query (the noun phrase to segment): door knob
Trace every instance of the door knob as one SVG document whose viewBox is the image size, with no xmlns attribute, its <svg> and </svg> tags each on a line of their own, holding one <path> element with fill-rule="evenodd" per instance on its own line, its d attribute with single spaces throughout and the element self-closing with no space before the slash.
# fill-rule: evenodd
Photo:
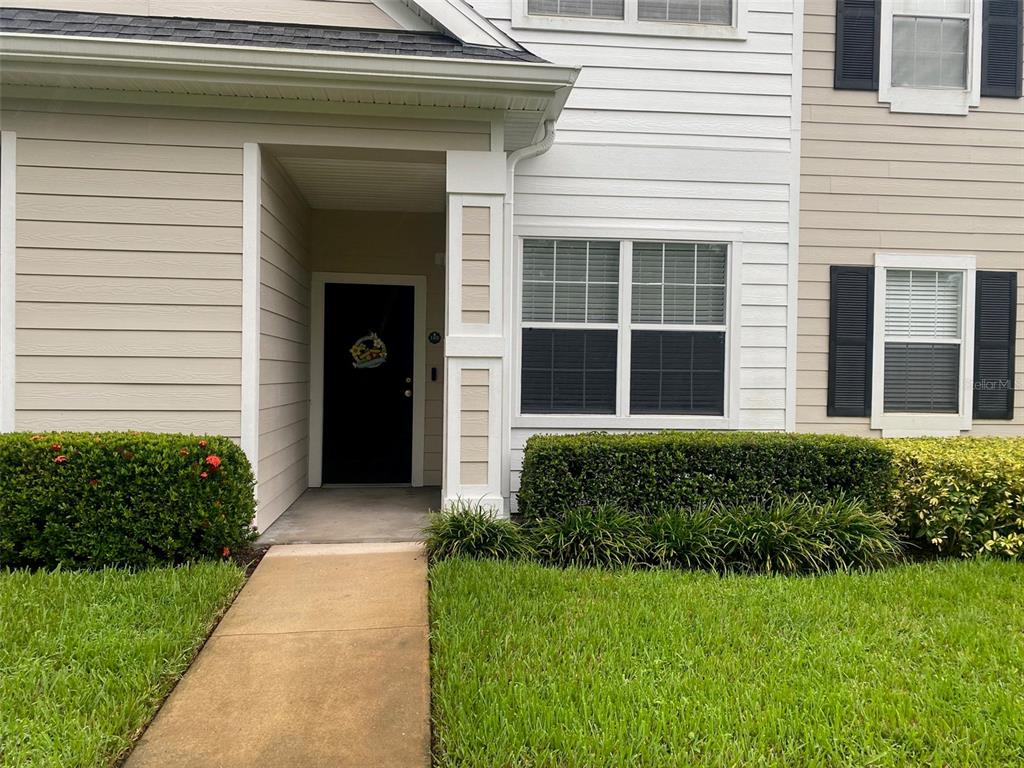
<svg viewBox="0 0 1024 768">
<path fill-rule="evenodd" d="M 412 396 L 412 391 L 408 389 L 404 391 L 404 396 L 408 398 Z"/>
</svg>

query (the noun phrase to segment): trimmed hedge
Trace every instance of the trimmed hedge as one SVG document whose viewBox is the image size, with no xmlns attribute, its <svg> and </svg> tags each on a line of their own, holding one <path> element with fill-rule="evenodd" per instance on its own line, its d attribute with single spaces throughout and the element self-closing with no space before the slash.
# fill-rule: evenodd
<svg viewBox="0 0 1024 768">
<path fill-rule="evenodd" d="M 255 508 L 252 471 L 243 450 L 225 437 L 130 432 L 126 433 L 20 433 L 0 435 L 0 566 L 96 568 L 108 566 L 146 567 L 205 558 L 219 558 L 250 543 L 256 536 L 251 524 Z"/>
<path fill-rule="evenodd" d="M 870 511 L 885 510 L 890 503 L 894 481 L 891 449 L 879 440 L 830 435 L 761 433 L 663 432 L 651 434 L 616 434 L 594 433 L 530 437 L 526 447 L 518 500 L 520 513 L 528 519 L 562 515 L 569 509 L 611 504 L 631 513 L 655 513 L 665 509 L 690 509 L 713 503 L 732 505 L 755 503 L 769 504 L 802 495 L 812 502 L 825 503 L 841 494 L 862 500 Z"/>
<path fill-rule="evenodd" d="M 967 557 L 984 552 L 1024 559 L 1024 438 L 964 438 L 895 439 L 886 441 L 892 450 L 899 481 L 894 490 L 894 511 L 902 533 L 935 553 Z"/>
</svg>

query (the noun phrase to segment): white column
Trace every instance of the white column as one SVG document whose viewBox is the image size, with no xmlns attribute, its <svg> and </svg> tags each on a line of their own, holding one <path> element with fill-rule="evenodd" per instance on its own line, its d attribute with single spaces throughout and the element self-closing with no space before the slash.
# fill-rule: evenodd
<svg viewBox="0 0 1024 768">
<path fill-rule="evenodd" d="M 505 341 L 503 335 L 503 279 L 505 263 L 503 225 L 506 168 L 504 152 L 452 152 L 447 155 L 447 191 L 448 195 L 446 305 L 444 444 L 442 491 L 445 504 L 459 499 L 482 504 L 503 515 L 508 513 L 501 482 L 502 410 L 504 391 Z"/>
</svg>

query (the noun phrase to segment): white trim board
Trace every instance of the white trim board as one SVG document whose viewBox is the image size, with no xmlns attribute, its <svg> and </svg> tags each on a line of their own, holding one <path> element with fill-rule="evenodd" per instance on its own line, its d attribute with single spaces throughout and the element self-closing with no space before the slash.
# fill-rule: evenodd
<svg viewBox="0 0 1024 768">
<path fill-rule="evenodd" d="M 872 360 L 872 410 L 870 425 L 872 429 L 881 430 L 883 437 L 922 436 L 954 436 L 972 428 L 973 408 L 973 388 L 976 257 L 971 255 L 875 253 L 875 282 Z M 960 410 L 957 414 L 931 413 L 884 413 L 885 356 L 886 269 L 957 271 L 963 272 L 961 300 L 960 373 Z"/>
<path fill-rule="evenodd" d="M 423 472 L 425 420 L 426 354 L 426 298 L 427 278 L 423 275 L 403 275 L 356 273 L 313 272 L 311 278 L 310 373 L 308 487 L 320 487 L 322 483 L 324 371 L 324 315 L 325 285 L 338 283 L 413 286 L 414 290 L 413 421 L 411 486 L 423 487 Z"/>
<path fill-rule="evenodd" d="M 803 40 L 805 4 L 804 0 L 795 0 L 793 16 L 793 60 L 790 138 L 791 171 L 789 190 L 789 231 L 787 281 L 788 288 L 787 305 L 785 425 L 786 432 L 795 432 L 797 427 L 799 323 L 799 302 L 798 295 L 800 256 L 799 248 L 800 232 L 801 155 L 802 129 Z"/>
<path fill-rule="evenodd" d="M 16 362 L 16 179 L 17 174 L 16 135 L 13 131 L 0 132 L 0 432 L 10 432 L 15 430 Z"/>
<path fill-rule="evenodd" d="M 243 219 L 242 269 L 241 386 L 241 446 L 249 459 L 256 482 L 257 499 L 259 494 L 259 403 L 260 331 L 261 211 L 262 161 L 260 145 L 246 142 L 243 146 Z"/>
</svg>

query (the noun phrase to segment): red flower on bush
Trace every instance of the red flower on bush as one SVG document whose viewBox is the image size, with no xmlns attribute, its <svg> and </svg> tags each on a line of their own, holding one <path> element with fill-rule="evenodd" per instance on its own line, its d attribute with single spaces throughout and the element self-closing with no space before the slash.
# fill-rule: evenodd
<svg viewBox="0 0 1024 768">
<path fill-rule="evenodd" d="M 204 471 L 200 473 L 199 477 L 203 479 L 205 479 L 208 477 L 208 473 Z"/>
<path fill-rule="evenodd" d="M 230 556 L 231 552 L 230 547 L 224 546 L 222 552 L 222 557 L 226 558 Z"/>
<path fill-rule="evenodd" d="M 217 470 L 221 464 L 221 460 L 219 456 L 215 455 L 210 455 L 206 457 L 206 464 L 210 466 L 212 469 Z"/>
<path fill-rule="evenodd" d="M 54 462 L 58 464 L 63 464 L 68 461 L 68 457 L 65 455 L 59 455 L 54 458 Z"/>
<path fill-rule="evenodd" d="M 200 440 L 198 443 L 199 447 L 204 448 L 205 448 L 208 444 L 206 440 Z"/>
<path fill-rule="evenodd" d="M 62 450 L 62 446 L 58 443 L 53 443 L 55 444 L 51 444 L 51 450 L 58 451 Z"/>
</svg>

